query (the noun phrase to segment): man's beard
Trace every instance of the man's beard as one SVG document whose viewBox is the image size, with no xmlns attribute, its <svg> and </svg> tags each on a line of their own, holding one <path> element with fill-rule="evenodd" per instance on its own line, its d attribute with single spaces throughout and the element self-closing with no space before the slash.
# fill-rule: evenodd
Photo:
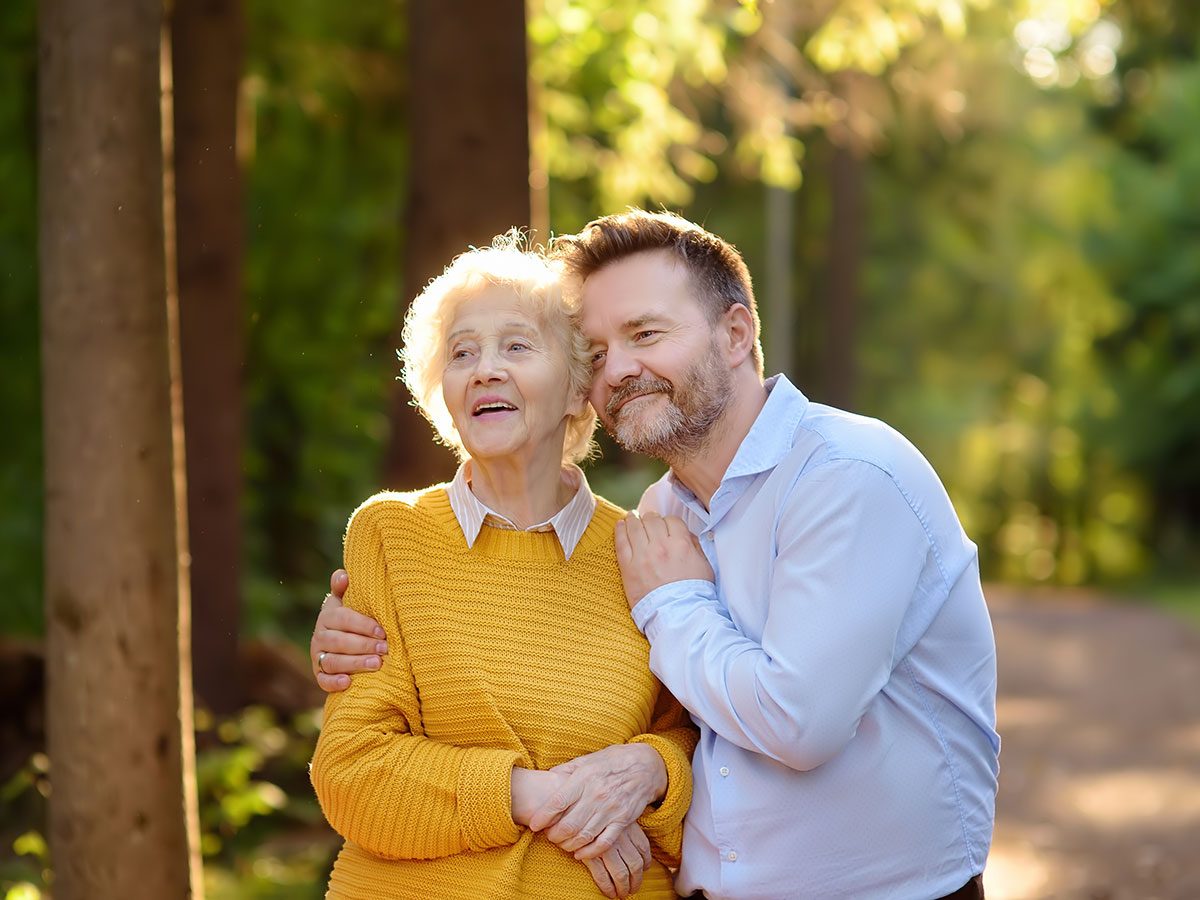
<svg viewBox="0 0 1200 900">
<path fill-rule="evenodd" d="M 623 448 L 659 459 L 672 465 L 684 463 L 694 458 L 704 447 L 732 399 L 732 374 L 724 365 L 715 346 L 710 346 L 708 352 L 688 369 L 678 385 L 662 378 L 647 378 L 624 383 L 615 390 L 606 406 L 604 424 L 611 435 Z M 618 408 L 630 398 L 652 394 L 663 394 L 667 407 L 658 415 Z"/>
</svg>

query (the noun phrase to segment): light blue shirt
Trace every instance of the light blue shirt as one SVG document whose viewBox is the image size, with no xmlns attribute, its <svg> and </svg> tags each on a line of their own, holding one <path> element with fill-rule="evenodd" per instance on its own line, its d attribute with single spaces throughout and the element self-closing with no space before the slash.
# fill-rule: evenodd
<svg viewBox="0 0 1200 900">
<path fill-rule="evenodd" d="M 768 381 L 769 398 L 712 497 L 710 511 L 669 473 L 645 493 L 640 509 L 684 518 L 715 571 L 718 583 L 692 580 L 663 585 L 635 605 L 633 617 L 651 643 L 651 669 L 689 711 L 702 731 L 694 759 L 695 791 L 684 829 L 683 860 L 675 885 L 681 895 L 702 889 L 709 898 L 931 900 L 952 892 L 983 870 L 992 836 L 999 746 L 995 725 L 995 643 L 979 580 L 976 548 L 964 534 L 947 494 L 929 464 L 909 442 L 883 423 L 810 402 L 781 375 Z"/>
</svg>

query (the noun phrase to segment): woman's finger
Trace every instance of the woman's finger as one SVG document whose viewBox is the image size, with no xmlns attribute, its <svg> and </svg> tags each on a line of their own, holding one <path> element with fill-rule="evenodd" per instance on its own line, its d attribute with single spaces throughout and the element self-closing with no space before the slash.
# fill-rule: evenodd
<svg viewBox="0 0 1200 900">
<path fill-rule="evenodd" d="M 573 853 L 589 845 L 598 838 L 605 826 L 599 813 L 590 802 L 585 809 L 580 809 L 581 804 L 576 806 L 553 827 L 546 832 L 547 838 L 566 852 Z"/>
<path fill-rule="evenodd" d="M 620 839 L 613 848 L 613 852 L 619 854 L 625 866 L 629 876 L 628 893 L 632 894 L 637 892 L 641 885 L 643 876 L 644 862 L 640 854 L 627 835 L 623 833 Z"/>
<path fill-rule="evenodd" d="M 600 858 L 612 882 L 616 896 L 622 898 L 629 896 L 631 892 L 630 885 L 631 879 L 629 871 L 621 855 L 614 849 L 609 851 Z"/>
<path fill-rule="evenodd" d="M 615 898 L 617 894 L 611 878 L 603 862 L 599 858 L 582 861 L 589 872 L 600 891 L 608 898 Z"/>
<path fill-rule="evenodd" d="M 651 846 L 649 840 L 642 829 L 636 822 L 626 828 L 626 833 L 635 849 L 641 856 L 643 863 L 643 869 L 650 867 L 652 860 L 652 855 Z"/>
<path fill-rule="evenodd" d="M 584 787 L 582 780 L 568 777 L 561 782 L 561 786 L 553 792 L 542 807 L 538 809 L 530 819 L 529 828 L 535 832 L 550 828 L 547 838 L 557 845 L 556 834 L 565 836 L 573 832 L 574 825 L 568 822 L 564 824 L 563 820 L 582 796 Z"/>
<path fill-rule="evenodd" d="M 606 827 L 588 844 L 573 852 L 576 859 L 597 858 L 610 850 L 617 843 L 626 828 L 618 823 L 612 823 Z"/>
</svg>

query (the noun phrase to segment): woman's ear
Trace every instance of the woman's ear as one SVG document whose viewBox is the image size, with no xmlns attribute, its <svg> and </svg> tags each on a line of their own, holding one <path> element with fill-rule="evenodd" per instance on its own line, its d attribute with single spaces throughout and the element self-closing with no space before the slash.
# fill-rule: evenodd
<svg viewBox="0 0 1200 900">
<path fill-rule="evenodd" d="M 576 418 L 582 415 L 589 406 L 589 399 L 585 390 L 573 398 L 568 402 L 567 409 L 567 415 L 572 418 Z"/>
</svg>

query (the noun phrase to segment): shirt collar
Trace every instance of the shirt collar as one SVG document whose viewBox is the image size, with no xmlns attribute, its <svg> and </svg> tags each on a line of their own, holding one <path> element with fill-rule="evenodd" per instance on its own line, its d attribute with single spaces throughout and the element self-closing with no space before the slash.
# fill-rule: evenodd
<svg viewBox="0 0 1200 900">
<path fill-rule="evenodd" d="M 447 491 L 451 507 L 463 532 L 468 548 L 472 548 L 484 525 L 527 531 L 553 531 L 558 539 L 565 558 L 569 559 L 591 521 L 596 507 L 596 500 L 581 469 L 574 465 L 564 466 L 563 476 L 578 487 L 571 500 L 556 514 L 546 521 L 525 529 L 518 529 L 508 518 L 486 506 L 473 492 L 470 486 L 470 461 L 466 460 L 458 469 Z"/>
<path fill-rule="evenodd" d="M 766 401 L 721 479 L 722 484 L 735 478 L 754 475 L 772 469 L 780 463 L 793 446 L 795 432 L 809 405 L 809 400 L 781 373 L 766 379 L 764 386 L 768 393 Z M 695 499 L 693 493 L 677 479 L 673 470 L 668 477 L 673 489 L 683 500 Z"/>
</svg>

